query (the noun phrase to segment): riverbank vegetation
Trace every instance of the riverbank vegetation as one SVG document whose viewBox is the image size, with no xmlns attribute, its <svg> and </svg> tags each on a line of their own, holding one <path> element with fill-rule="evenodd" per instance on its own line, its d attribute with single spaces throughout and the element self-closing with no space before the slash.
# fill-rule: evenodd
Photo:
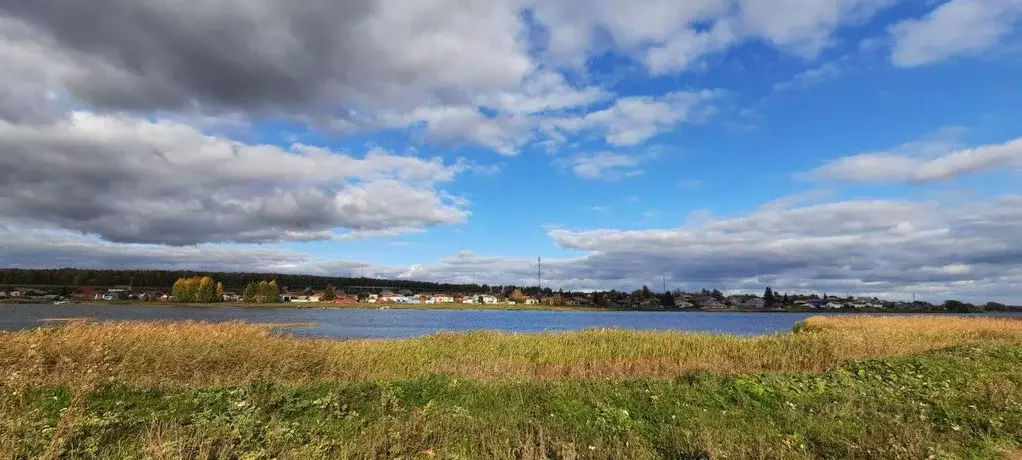
<svg viewBox="0 0 1022 460">
<path fill-rule="evenodd" d="M 444 333 L 411 340 L 306 340 L 271 334 L 269 325 L 184 323 L 74 323 L 61 327 L 0 334 L 0 375 L 5 376 L 0 401 L 0 451 L 12 458 L 480 458 L 685 458 L 1007 458 L 1022 442 L 1022 320 L 987 318 L 846 316 L 809 318 L 789 334 L 753 337 L 682 333 L 603 330 L 523 335 L 492 332 Z"/>
</svg>

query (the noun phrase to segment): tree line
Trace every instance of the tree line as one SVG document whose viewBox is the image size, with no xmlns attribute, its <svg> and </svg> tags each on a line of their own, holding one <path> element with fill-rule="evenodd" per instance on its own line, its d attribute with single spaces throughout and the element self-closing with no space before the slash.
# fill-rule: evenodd
<svg viewBox="0 0 1022 460">
<path fill-rule="evenodd" d="M 0 270 L 0 286 L 33 286 L 37 285 L 54 286 L 109 286 L 128 285 L 141 288 L 168 289 L 180 278 L 209 277 L 219 280 L 227 289 L 241 290 L 251 283 L 274 279 L 281 288 L 299 289 L 310 288 L 318 290 L 324 289 L 329 285 L 341 290 L 352 288 L 405 289 L 420 291 L 479 293 L 489 293 L 504 287 L 473 284 L 454 284 L 404 280 L 393 280 L 359 277 L 335 277 L 311 275 L 254 273 L 250 272 L 224 272 L 173 270 L 122 270 L 65 268 L 53 269 L 31 269 L 5 268 Z"/>
</svg>

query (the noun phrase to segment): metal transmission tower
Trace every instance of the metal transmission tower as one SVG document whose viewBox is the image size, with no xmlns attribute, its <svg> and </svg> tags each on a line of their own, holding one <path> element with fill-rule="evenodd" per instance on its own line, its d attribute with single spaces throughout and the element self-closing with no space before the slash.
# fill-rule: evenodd
<svg viewBox="0 0 1022 460">
<path fill-rule="evenodd" d="M 537 282 L 540 293 L 541 295 L 542 291 L 542 287 L 541 266 L 541 257 L 537 257 Z"/>
</svg>

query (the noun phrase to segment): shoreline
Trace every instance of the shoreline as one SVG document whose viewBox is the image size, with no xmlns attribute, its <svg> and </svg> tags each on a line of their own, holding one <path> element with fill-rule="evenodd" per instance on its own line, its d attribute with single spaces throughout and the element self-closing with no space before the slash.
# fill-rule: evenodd
<svg viewBox="0 0 1022 460">
<path fill-rule="evenodd" d="M 514 305 L 498 304 L 494 305 L 474 304 L 422 304 L 376 303 L 340 304 L 325 302 L 293 303 L 289 302 L 269 303 L 218 302 L 214 303 L 181 303 L 166 301 L 108 301 L 87 300 L 73 301 L 64 305 L 132 306 L 141 308 L 162 306 L 171 307 L 200 308 L 275 309 L 286 309 L 393 310 L 452 311 L 544 311 L 567 312 L 648 312 L 671 313 L 799 313 L 822 314 L 974 314 L 1003 312 L 1008 313 L 1022 313 L 1022 309 L 1012 310 L 983 310 L 963 312 L 952 312 L 939 308 L 898 310 L 894 309 L 800 309 L 796 308 L 774 309 L 751 309 L 747 308 L 721 309 L 646 309 L 587 306 L 555 306 L 540 304 L 526 305 L 522 304 Z M 0 306 L 9 305 L 54 305 L 49 301 L 34 301 L 12 302 L 0 302 Z"/>
</svg>

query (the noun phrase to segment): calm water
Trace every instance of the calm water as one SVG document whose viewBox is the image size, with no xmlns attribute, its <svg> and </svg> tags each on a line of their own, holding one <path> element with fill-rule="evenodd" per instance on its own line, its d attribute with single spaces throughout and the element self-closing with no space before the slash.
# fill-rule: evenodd
<svg viewBox="0 0 1022 460">
<path fill-rule="evenodd" d="M 93 320 L 194 320 L 214 322 L 236 320 L 266 323 L 292 322 L 315 323 L 315 326 L 290 329 L 295 335 L 340 338 L 392 338 L 421 336 L 439 331 L 460 331 L 486 329 L 519 332 L 560 331 L 593 328 L 619 328 L 653 330 L 678 330 L 751 335 L 790 331 L 794 324 L 811 314 L 805 313 L 719 313 L 697 312 L 575 312 L 519 311 L 388 310 L 226 308 L 192 307 L 149 305 L 35 304 L 31 305 L 0 305 L 0 330 L 30 329 L 49 323 L 42 320 L 49 318 L 87 317 Z"/>
</svg>

